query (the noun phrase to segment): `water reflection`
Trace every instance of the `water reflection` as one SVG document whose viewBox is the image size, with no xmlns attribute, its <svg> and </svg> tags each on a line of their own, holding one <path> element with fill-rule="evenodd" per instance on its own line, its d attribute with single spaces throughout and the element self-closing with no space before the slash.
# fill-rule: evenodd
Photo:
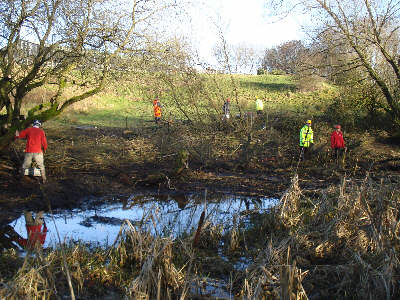
<svg viewBox="0 0 400 300">
<path fill-rule="evenodd" d="M 153 233 L 163 236 L 179 237 L 184 234 L 190 234 L 196 227 L 204 207 L 204 195 L 188 195 L 184 194 L 162 195 L 149 195 L 141 194 L 132 196 L 124 200 L 117 199 L 111 204 L 88 208 L 84 210 L 78 210 L 55 212 L 53 216 L 46 214 L 44 216 L 46 220 L 48 230 L 47 237 L 44 247 L 54 246 L 58 242 L 56 226 L 62 242 L 78 241 L 105 246 L 112 245 L 118 234 L 122 223 L 126 220 L 130 220 L 135 225 L 147 226 Z M 263 197 L 256 198 L 230 195 L 219 195 L 211 197 L 207 196 L 207 209 L 206 220 L 215 224 L 223 224 L 224 229 L 229 229 L 234 216 L 241 216 L 250 210 L 264 211 L 275 203 L 274 199 Z M 25 227 L 24 217 L 22 216 L 10 224 L 19 235 L 23 234 Z"/>
</svg>

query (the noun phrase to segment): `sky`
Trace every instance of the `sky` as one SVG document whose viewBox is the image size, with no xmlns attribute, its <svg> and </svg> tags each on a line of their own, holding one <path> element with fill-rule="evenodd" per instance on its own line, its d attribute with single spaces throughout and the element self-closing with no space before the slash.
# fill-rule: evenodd
<svg viewBox="0 0 400 300">
<path fill-rule="evenodd" d="M 181 0 L 183 3 L 188 1 L 192 3 L 192 6 L 185 6 L 189 18 L 177 24 L 170 18 L 166 18 L 164 22 L 160 22 L 160 26 L 170 33 L 175 34 L 175 27 L 177 30 L 177 35 L 181 33 L 189 39 L 192 47 L 198 51 L 200 58 L 200 62 L 207 64 L 214 68 L 218 68 L 213 52 L 215 45 L 221 41 L 218 34 L 218 30 L 221 30 L 228 45 L 236 46 L 240 45 L 255 50 L 261 58 L 266 49 L 281 44 L 286 41 L 302 39 L 303 35 L 301 31 L 301 22 L 305 20 L 302 16 L 298 16 L 291 15 L 278 22 L 274 22 L 266 5 L 267 0 Z M 169 26 L 171 22 L 174 26 Z"/>
<path fill-rule="evenodd" d="M 301 24 L 302 16 L 290 16 L 278 22 L 273 23 L 273 18 L 268 16 L 269 11 L 265 6 L 265 0 L 209 0 L 199 5 L 191 12 L 192 22 L 192 41 L 202 57 L 208 61 L 213 62 L 212 48 L 219 40 L 217 32 L 219 27 L 223 32 L 224 36 L 228 44 L 236 45 L 240 44 L 245 45 L 262 52 L 266 49 L 280 44 L 286 41 L 297 39 L 302 39 Z"/>
</svg>

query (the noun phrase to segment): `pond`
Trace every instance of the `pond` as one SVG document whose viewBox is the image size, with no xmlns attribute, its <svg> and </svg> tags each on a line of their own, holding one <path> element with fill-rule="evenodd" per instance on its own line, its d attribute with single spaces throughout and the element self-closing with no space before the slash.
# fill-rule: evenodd
<svg viewBox="0 0 400 300">
<path fill-rule="evenodd" d="M 168 195 L 146 194 L 136 194 L 129 197 L 113 197 L 109 199 L 102 199 L 98 202 L 108 204 L 94 205 L 97 199 L 86 199 L 92 204 L 81 210 L 53 211 L 53 215 L 43 214 L 48 230 L 44 247 L 53 247 L 59 242 L 57 231 L 60 237 L 61 242 L 72 242 L 76 241 L 88 243 L 94 246 L 102 246 L 106 247 L 112 245 L 117 237 L 121 227 L 125 220 L 129 220 L 134 225 L 147 226 L 154 234 L 176 238 L 182 235 L 191 234 L 197 227 L 200 217 L 206 206 L 206 220 L 215 224 L 223 224 L 224 229 L 230 229 L 234 218 L 240 217 L 246 222 L 244 213 L 255 210 L 259 212 L 266 211 L 276 203 L 276 199 L 265 197 L 250 197 L 225 194 L 206 196 L 207 204 L 204 200 L 205 195 L 193 194 L 172 194 Z M 23 215 L 9 225 L 22 237 L 26 237 L 25 219 Z"/>
</svg>

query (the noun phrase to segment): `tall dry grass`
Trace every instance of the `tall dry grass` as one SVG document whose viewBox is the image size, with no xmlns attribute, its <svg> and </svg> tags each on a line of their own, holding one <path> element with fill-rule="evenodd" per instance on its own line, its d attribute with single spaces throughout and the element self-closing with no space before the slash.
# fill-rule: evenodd
<svg viewBox="0 0 400 300">
<path fill-rule="evenodd" d="M 268 245 L 247 270 L 249 274 L 243 281 L 242 293 L 246 299 L 397 299 L 399 295 L 399 284 L 398 280 L 400 269 L 398 252 L 400 245 L 399 233 L 400 197 L 398 186 L 388 179 L 377 182 L 368 174 L 362 182 L 356 182 L 344 177 L 340 186 L 333 186 L 321 192 L 319 197 L 311 200 L 302 194 L 297 175 L 293 177 L 291 186 L 281 198 L 280 203 L 276 208 L 276 222 L 281 224 L 284 230 L 271 235 Z"/>
</svg>

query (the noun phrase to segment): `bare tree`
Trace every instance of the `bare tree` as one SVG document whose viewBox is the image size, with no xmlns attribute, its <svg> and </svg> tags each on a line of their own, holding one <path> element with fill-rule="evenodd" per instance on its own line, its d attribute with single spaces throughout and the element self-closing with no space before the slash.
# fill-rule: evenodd
<svg viewBox="0 0 400 300">
<path fill-rule="evenodd" d="M 176 1 L 134 0 L 0 0 L 0 22 L 2 29 L 0 36 L 0 111 L 0 125 L 2 129 L 0 136 L 0 149 L 6 147 L 12 139 L 16 129 L 26 127 L 34 119 L 48 120 L 57 116 L 73 103 L 87 98 L 99 92 L 112 72 L 117 69 L 116 64 L 134 49 L 144 49 L 149 36 L 146 29 L 151 28 L 154 19 L 160 18 L 160 14 L 167 9 L 176 5 Z M 35 106 L 28 111 L 26 121 L 19 118 L 27 94 L 33 90 L 46 85 L 51 85 L 54 92 L 51 98 L 44 104 Z M 86 87 L 83 91 L 66 99 L 64 93 L 66 87 L 73 84 Z"/>
<path fill-rule="evenodd" d="M 234 66 L 235 73 L 249 73 L 253 72 L 260 60 L 260 56 L 258 52 L 254 48 L 243 43 L 231 46 L 231 60 Z"/>
<path fill-rule="evenodd" d="M 263 58 L 262 65 L 264 69 L 270 71 L 275 70 L 279 70 L 283 71 L 288 74 L 294 74 L 298 70 L 304 55 L 307 52 L 305 47 L 301 41 L 297 40 L 293 40 L 291 41 L 285 42 L 275 47 L 267 49 Z"/>
<path fill-rule="evenodd" d="M 214 54 L 219 64 L 224 72 L 243 73 L 251 73 L 257 67 L 257 63 L 259 63 L 261 55 L 254 48 L 243 43 L 236 44 L 234 45 L 228 44 L 225 40 L 220 38 L 219 44 L 215 45 L 214 50 Z"/>
<path fill-rule="evenodd" d="M 347 60 L 338 60 L 334 63 L 340 64 L 343 72 L 348 70 L 361 69 L 373 82 L 383 96 L 386 104 L 383 108 L 391 115 L 395 125 L 400 128 L 400 96 L 399 92 L 400 86 L 399 51 L 398 47 L 400 27 L 398 26 L 400 19 L 400 1 L 387 0 L 301 0 L 297 1 L 271 0 L 270 4 L 288 12 L 292 9 L 301 7 L 313 16 L 315 35 L 328 34 L 333 38 L 324 46 L 329 45 L 329 52 L 336 48 L 346 51 Z"/>
</svg>

